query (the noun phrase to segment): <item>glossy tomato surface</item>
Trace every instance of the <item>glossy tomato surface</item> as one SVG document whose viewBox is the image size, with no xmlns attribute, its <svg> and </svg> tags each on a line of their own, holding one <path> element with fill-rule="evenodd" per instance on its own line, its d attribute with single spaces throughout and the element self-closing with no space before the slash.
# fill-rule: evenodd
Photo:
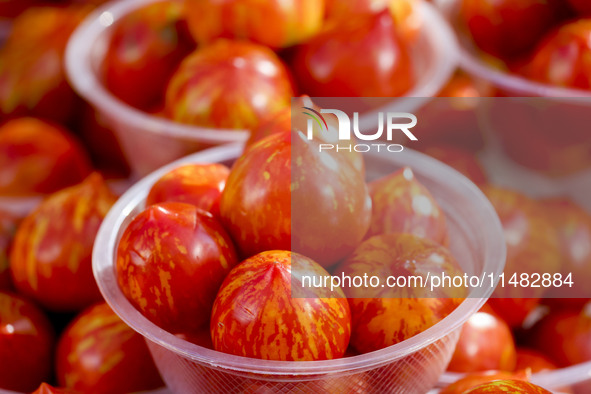
<svg viewBox="0 0 591 394">
<path fill-rule="evenodd" d="M 201 210 L 193 205 L 175 202 L 169 202 L 150 206 L 134 218 L 125 230 L 118 245 L 116 267 L 118 283 L 128 300 L 145 316 L 159 326 L 173 332 L 195 332 L 208 322 L 212 305 L 219 287 L 227 274 L 238 261 L 232 241 L 220 224 L 211 214 Z"/>
<path fill-rule="evenodd" d="M 50 378 L 52 362 L 52 353 L 55 340 L 53 330 L 49 321 L 42 311 L 33 304 L 25 299 L 7 292 L 0 291 L 0 366 L 0 389 L 19 391 L 34 391 L 40 383 Z"/>
<path fill-rule="evenodd" d="M 395 23 L 389 11 L 385 10 L 375 15 L 350 18 L 346 22 L 329 25 L 319 34 L 298 48 L 294 58 L 293 67 L 296 78 L 303 93 L 318 97 L 393 97 L 400 96 L 407 92 L 414 84 L 414 74 L 408 50 L 395 28 Z"/>
<path fill-rule="evenodd" d="M 34 118 L 19 118 L 7 122 L 0 127 L 0 195 L 17 196 L 51 193 L 65 187 L 73 185 L 83 180 L 90 173 L 90 162 L 78 143 L 65 128 Z"/>
<path fill-rule="evenodd" d="M 184 0 L 188 13 L 190 30 L 197 41 L 204 44 L 220 37 L 250 40 L 274 48 L 287 47 L 306 40 L 320 30 L 322 26 L 324 13 L 324 0 L 268 0 L 263 2 L 256 0 Z"/>
<path fill-rule="evenodd" d="M 516 365 L 515 370 L 518 371 L 528 369 L 533 373 L 536 373 L 544 371 L 548 371 L 557 369 L 556 364 L 551 361 L 548 357 L 541 353 L 537 351 L 531 349 L 523 348 L 518 348 L 517 351 Z"/>
<path fill-rule="evenodd" d="M 492 370 L 514 371 L 516 363 L 516 347 L 510 327 L 500 318 L 488 312 L 480 311 L 470 317 L 462 327 L 460 337 L 448 367 L 448 371 L 459 372 L 474 372 Z"/>
<path fill-rule="evenodd" d="M 195 45 L 189 37 L 186 29 L 184 7 L 182 3 L 171 1 L 153 4 L 140 8 L 121 19 L 114 28 L 102 67 L 107 88 L 120 99 L 133 106 L 142 109 L 148 109 L 161 101 L 169 79 L 184 57 L 192 51 Z"/>
<path fill-rule="evenodd" d="M 29 9 L 14 20 L 10 36 L 0 51 L 0 114 L 11 117 L 27 115 L 36 116 L 62 122 L 68 121 L 76 112 L 79 99 L 70 87 L 66 79 L 63 58 L 66 45 L 70 35 L 90 9 L 84 6 L 72 6 L 70 7 L 36 7 Z"/>
<path fill-rule="evenodd" d="M 94 240 L 102 221 L 117 198 L 107 186 L 101 176 L 94 173 L 81 183 L 53 194 L 45 200 L 22 222 L 17 231 L 11 252 L 11 271 L 15 286 L 19 292 L 29 296 L 45 307 L 55 311 L 76 311 L 102 299 L 92 273 L 91 258 Z"/>
<path fill-rule="evenodd" d="M 200 48 L 185 58 L 172 77 L 167 88 L 165 102 L 165 113 L 175 121 L 199 126 L 236 129 L 250 129 L 258 126 L 261 120 L 281 109 L 289 106 L 293 91 L 289 72 L 277 55 L 267 47 L 252 43 L 220 39 L 207 46 Z"/>
<path fill-rule="evenodd" d="M 336 276 L 376 276 L 384 282 L 376 287 L 368 285 L 356 286 L 348 283 L 343 285 L 343 290 L 347 296 L 351 307 L 352 319 L 352 328 L 351 345 L 361 353 L 378 350 L 403 341 L 423 331 L 437 323 L 450 313 L 461 303 L 464 289 L 438 289 L 432 293 L 409 282 L 408 286 L 389 288 L 385 282 L 389 276 L 407 278 L 411 276 L 426 277 L 428 273 L 432 275 L 461 275 L 461 270 L 457 262 L 446 248 L 432 241 L 409 234 L 383 234 L 371 238 L 363 242 L 336 270 Z"/>
<path fill-rule="evenodd" d="M 514 372 L 498 371 L 489 371 L 469 374 L 441 390 L 440 394 L 462 394 L 473 388 L 489 382 L 500 380 L 529 380 L 529 374 L 525 371 Z"/>
<path fill-rule="evenodd" d="M 478 394 L 493 393 L 508 392 L 512 393 L 535 394 L 550 394 L 551 392 L 541 387 L 531 383 L 519 380 L 499 380 L 492 382 L 486 383 L 473 388 L 466 392 L 466 394 Z"/>
<path fill-rule="evenodd" d="M 351 319 L 349 306 L 340 288 L 314 288 L 304 287 L 302 276 L 324 276 L 329 275 L 322 267 L 307 257 L 286 251 L 267 251 L 249 258 L 233 269 L 225 280 L 214 303 L 211 322 L 212 339 L 216 350 L 237 355 L 270 360 L 291 361 L 304 361 L 332 359 L 342 357 L 348 345 L 351 331 Z"/>
<path fill-rule="evenodd" d="M 56 358 L 56 373 L 59 385 L 86 393 L 127 393 L 155 389 L 163 385 L 161 378 L 155 366 L 143 337 L 134 331 L 121 320 L 110 308 L 107 304 L 101 303 L 90 307 L 83 311 L 67 328 L 62 334 L 58 344 Z"/>
<path fill-rule="evenodd" d="M 218 214 L 220 196 L 225 186 L 226 180 L 230 171 L 224 164 L 189 164 L 175 169 L 166 174 L 157 181 L 151 188 L 146 200 L 146 205 L 151 205 L 163 202 L 179 202 L 192 204 L 201 209 L 213 213 Z"/>
<path fill-rule="evenodd" d="M 460 19 L 467 27 L 475 43 L 480 49 L 497 57 L 506 58 L 522 55 L 535 46 L 540 37 L 557 22 L 558 14 L 556 4 L 551 0 L 462 0 L 461 5 Z"/>
<path fill-rule="evenodd" d="M 370 183 L 369 188 L 372 201 L 372 216 L 370 228 L 366 237 L 388 233 L 408 233 L 423 237 L 444 245 L 448 242 L 447 226 L 444 212 L 430 192 L 415 176 L 411 168 L 407 167 Z"/>
<path fill-rule="evenodd" d="M 534 80 L 562 87 L 585 89 L 591 89 L 591 44 L 587 38 L 591 32 L 591 19 L 579 19 L 564 25 L 552 32 L 540 42 L 528 65 L 524 67 L 524 72 L 527 77 Z"/>
</svg>

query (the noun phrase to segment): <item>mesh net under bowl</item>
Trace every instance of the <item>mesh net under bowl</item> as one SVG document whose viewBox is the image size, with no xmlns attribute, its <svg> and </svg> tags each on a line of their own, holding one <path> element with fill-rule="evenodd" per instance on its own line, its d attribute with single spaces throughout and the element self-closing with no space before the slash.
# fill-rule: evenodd
<svg viewBox="0 0 591 394">
<path fill-rule="evenodd" d="M 207 128 L 182 124 L 146 113 L 123 103 L 108 91 L 101 82 L 100 68 L 108 47 L 108 42 L 114 26 L 121 18 L 142 7 L 163 0 L 125 0 L 109 3 L 93 12 L 78 28 L 72 35 L 68 44 L 65 57 L 67 76 L 74 89 L 103 116 L 106 125 L 113 129 L 119 140 L 130 164 L 137 174 L 144 175 L 169 162 L 206 147 L 231 142 L 245 141 L 248 136 L 248 131 Z M 457 64 L 457 56 L 455 36 L 443 18 L 432 5 L 426 2 L 419 2 L 418 7 L 423 22 L 417 41 L 413 43 L 411 56 L 417 79 L 415 87 L 405 97 L 427 98 L 436 95 L 452 74 Z M 399 98 L 392 101 L 405 100 Z"/>
<path fill-rule="evenodd" d="M 425 392 L 434 386 L 448 363 L 457 341 L 460 326 L 481 307 L 492 290 L 480 294 L 480 298 L 468 298 L 455 310 L 439 323 L 414 337 L 385 349 L 362 355 L 335 360 L 306 362 L 285 362 L 251 359 L 217 352 L 184 341 L 154 325 L 131 305 L 118 287 L 115 272 L 116 247 L 123 231 L 136 214 L 143 209 L 146 196 L 152 184 L 165 173 L 183 164 L 205 162 L 218 162 L 230 164 L 239 156 L 243 148 L 239 143 L 213 148 L 185 157 L 158 170 L 143 179 L 126 192 L 108 214 L 99 231 L 93 253 L 93 269 L 100 289 L 106 300 L 120 317 L 135 330 L 144 336 L 165 382 L 172 391 L 180 393 L 225 392 L 290 392 L 294 393 Z M 490 204 L 477 187 L 454 170 L 429 157 L 409 150 L 399 153 L 366 155 L 368 180 L 393 172 L 406 165 L 410 166 L 419 180 L 428 187 L 446 213 L 450 232 L 450 247 L 456 258 L 466 271 L 478 275 L 484 272 L 499 274 L 504 269 L 505 245 L 499 220 Z"/>
</svg>

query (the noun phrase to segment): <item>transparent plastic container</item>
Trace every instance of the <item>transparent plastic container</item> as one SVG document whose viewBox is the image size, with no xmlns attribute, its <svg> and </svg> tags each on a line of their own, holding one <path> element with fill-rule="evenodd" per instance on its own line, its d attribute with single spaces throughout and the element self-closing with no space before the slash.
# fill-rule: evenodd
<svg viewBox="0 0 591 394">
<path fill-rule="evenodd" d="M 154 182 L 167 172 L 183 164 L 205 162 L 218 162 L 230 164 L 239 156 L 243 148 L 239 143 L 213 148 L 193 154 L 157 170 L 130 188 L 114 206 L 105 219 L 98 233 L 93 253 L 93 269 L 101 292 L 116 313 L 135 330 L 144 336 L 161 374 L 171 391 L 178 393 L 229 392 L 275 392 L 298 393 L 411 392 L 424 393 L 434 386 L 445 369 L 453 352 L 462 324 L 483 305 L 492 290 L 476 290 L 479 298 L 467 298 L 448 316 L 434 326 L 403 342 L 375 352 L 335 360 L 306 362 L 284 362 L 252 359 L 221 353 L 184 341 L 154 325 L 132 306 L 118 286 L 115 273 L 116 248 L 124 230 L 132 219 L 143 209 L 146 196 Z M 368 179 L 374 179 L 392 172 L 406 165 L 411 166 L 418 179 L 426 185 L 446 212 L 450 234 L 450 247 L 456 258 L 466 272 L 477 275 L 485 272 L 499 274 L 504 268 L 505 246 L 500 223 L 492 206 L 477 187 L 453 169 L 425 155 L 410 150 L 387 155 L 365 155 Z"/>
<path fill-rule="evenodd" d="M 65 58 L 68 77 L 75 90 L 104 116 L 109 126 L 114 130 L 133 169 L 138 174 L 143 175 L 167 163 L 205 147 L 231 142 L 245 141 L 249 132 L 241 130 L 214 129 L 181 124 L 140 111 L 120 101 L 103 86 L 100 75 L 100 66 L 108 48 L 108 42 L 114 24 L 130 12 L 149 4 L 159 2 L 163 0 L 124 0 L 109 3 L 93 12 L 79 27 L 73 34 L 68 45 Z M 418 77 L 416 85 L 406 96 L 410 97 L 433 97 L 447 81 L 457 64 L 455 37 L 448 25 L 432 5 L 425 2 L 419 2 L 420 12 L 423 22 L 420 34 L 412 49 L 413 63 Z"/>
</svg>

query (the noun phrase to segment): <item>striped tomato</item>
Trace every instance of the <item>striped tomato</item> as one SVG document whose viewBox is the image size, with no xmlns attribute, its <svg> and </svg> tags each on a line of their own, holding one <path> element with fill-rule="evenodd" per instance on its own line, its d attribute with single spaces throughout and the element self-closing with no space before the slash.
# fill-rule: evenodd
<svg viewBox="0 0 591 394">
<path fill-rule="evenodd" d="M 207 323 L 210 311 L 217 292 L 225 276 L 237 262 L 235 250 L 231 240 L 220 224 L 212 215 L 189 204 L 174 202 L 169 202 L 150 206 L 133 219 L 124 232 L 118 245 L 116 267 L 119 286 L 130 301 L 139 311 L 156 324 L 175 333 L 179 332 L 186 333 L 195 331 Z"/>
<path fill-rule="evenodd" d="M 123 322 L 110 308 L 107 304 L 101 303 L 84 310 L 67 328 L 62 335 L 58 344 L 56 359 L 57 379 L 60 385 L 83 392 L 104 393 L 126 393 L 154 389 L 164 385 L 150 355 L 144 339 Z"/>
<path fill-rule="evenodd" d="M 541 387 L 531 383 L 520 380 L 499 380 L 483 384 L 465 392 L 465 394 L 509 393 L 536 394 L 551 394 L 551 392 Z"/>
<path fill-rule="evenodd" d="M 216 350 L 232 354 L 254 358 L 287 361 L 298 361 L 321 360 L 338 358 L 344 355 L 349 341 L 351 326 L 349 306 L 340 288 L 330 291 L 330 287 L 304 287 L 304 276 L 324 276 L 328 274 L 322 267 L 310 259 L 288 251 L 267 251 L 249 258 L 233 269 L 223 283 L 214 304 L 211 322 L 212 339 Z"/>
</svg>

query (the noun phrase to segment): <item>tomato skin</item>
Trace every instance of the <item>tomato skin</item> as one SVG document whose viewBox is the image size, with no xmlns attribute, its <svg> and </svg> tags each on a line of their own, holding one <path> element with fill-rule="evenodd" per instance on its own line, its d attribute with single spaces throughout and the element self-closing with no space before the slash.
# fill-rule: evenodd
<svg viewBox="0 0 591 394">
<path fill-rule="evenodd" d="M 498 380 L 493 382 L 489 382 L 471 389 L 465 393 L 468 394 L 482 394 L 491 393 L 508 392 L 528 394 L 551 394 L 551 392 L 531 383 L 519 380 Z"/>
<path fill-rule="evenodd" d="M 17 219 L 10 214 L 1 210 L 0 211 L 0 290 L 9 290 L 13 287 L 10 273 L 9 256 L 9 252 L 14 233 L 17 227 Z"/>
<path fill-rule="evenodd" d="M 525 348 L 518 348 L 517 351 L 516 367 L 515 368 L 516 371 L 528 369 L 533 373 L 554 370 L 558 367 L 543 354 L 534 350 L 529 349 Z"/>
<path fill-rule="evenodd" d="M 0 183 L 0 195 L 17 196 L 51 193 L 80 182 L 90 173 L 90 166 L 88 158 L 77 141 L 64 128 L 33 118 L 20 118 L 9 121 L 0 127 Z"/>
<path fill-rule="evenodd" d="M 567 1 L 581 16 L 585 15 L 587 16 L 591 15 L 591 4 L 586 0 L 567 0 Z"/>
<path fill-rule="evenodd" d="M 13 18 L 17 16 L 23 12 L 28 8 L 40 2 L 37 0 L 4 0 L 0 2 L 0 18 Z"/>
<path fill-rule="evenodd" d="M 551 0 L 463 0 L 461 4 L 460 19 L 467 27 L 476 45 L 483 51 L 500 58 L 509 58 L 521 55 L 531 49 L 542 35 L 557 22 L 559 12 Z"/>
<path fill-rule="evenodd" d="M 0 389 L 31 392 L 43 381 L 49 379 L 51 371 L 51 359 L 55 339 L 53 329 L 47 317 L 32 303 L 25 299 L 7 292 L 0 291 L 0 365 Z"/>
<path fill-rule="evenodd" d="M 80 392 L 73 390 L 65 388 L 58 387 L 54 387 L 46 383 L 42 383 L 33 393 L 34 394 L 75 394 Z"/>
<path fill-rule="evenodd" d="M 146 205 L 151 205 L 167 201 L 172 202 L 179 202 L 191 204 L 205 211 L 210 212 L 216 216 L 220 213 L 215 211 L 218 206 L 218 201 L 225 186 L 226 180 L 231 171 L 225 165 L 219 164 L 189 164 L 175 169 L 166 174 L 157 181 L 151 188 L 146 200 Z"/>
<path fill-rule="evenodd" d="M 361 353 L 365 353 L 383 348 L 398 343 L 419 333 L 434 325 L 454 310 L 462 302 L 463 290 L 453 291 L 442 290 L 429 295 L 432 298 L 425 298 L 425 293 L 420 290 L 410 288 L 401 293 L 387 287 L 370 288 L 342 286 L 348 298 L 352 315 L 352 325 L 351 346 Z M 342 263 L 336 268 L 335 275 L 362 276 L 366 274 L 383 278 L 413 275 L 425 276 L 428 271 L 434 276 L 443 272 L 449 275 L 461 275 L 461 269 L 449 251 L 435 242 L 409 234 L 382 234 L 366 240 Z"/>
<path fill-rule="evenodd" d="M 375 235 L 389 233 L 409 233 L 432 240 L 443 245 L 447 245 L 448 237 L 445 215 L 437 202 L 425 186 L 418 181 L 409 166 L 370 183 L 369 188 L 372 200 L 372 216 L 370 228 L 365 238 Z"/>
<path fill-rule="evenodd" d="M 10 255 L 12 276 L 16 289 L 21 293 L 29 296 L 48 309 L 55 311 L 76 311 L 102 299 L 92 273 L 91 258 L 94 240 L 102 221 L 117 198 L 109 189 L 100 174 L 94 173 L 81 183 L 53 194 L 46 199 L 28 216 L 23 220 L 16 233 Z"/>
<path fill-rule="evenodd" d="M 302 288 L 301 275 L 314 275 L 327 276 L 328 274 L 322 267 L 307 257 L 290 252 L 277 250 L 260 253 L 244 261 L 230 272 L 221 287 L 214 304 L 210 326 L 215 349 L 230 354 L 262 359 L 286 361 L 304 361 L 332 359 L 342 357 L 348 345 L 351 331 L 351 317 L 348 303 L 339 287 L 332 292 L 329 288 Z M 297 286 L 293 291 L 298 293 L 292 295 L 292 285 Z"/>
<path fill-rule="evenodd" d="M 422 152 L 450 166 L 465 176 L 477 185 L 483 185 L 487 183 L 488 179 L 483 167 L 474 154 L 466 150 L 458 148 L 454 146 L 438 145 L 434 145 L 422 150 Z"/>
<path fill-rule="evenodd" d="M 500 380 L 505 380 L 509 379 L 514 380 L 522 380 L 526 381 L 529 380 L 529 373 L 525 371 L 511 372 L 490 370 L 492 371 L 488 371 L 470 374 L 457 381 L 441 390 L 440 394 L 462 394 L 473 388 L 489 382 Z"/>
<path fill-rule="evenodd" d="M 66 81 L 64 65 L 64 52 L 69 36 L 86 15 L 90 8 L 82 6 L 70 7 L 34 7 L 21 14 L 14 20 L 10 36 L 0 51 L 0 114 L 6 117 L 35 116 L 66 124 L 76 112 L 79 99 Z"/>
<path fill-rule="evenodd" d="M 167 83 L 180 62 L 193 50 L 195 46 L 191 39 L 187 36 L 184 18 L 185 10 L 182 3 L 174 2 L 167 2 L 153 4 L 139 9 L 127 15 L 115 26 L 102 67 L 106 86 L 115 96 L 130 105 L 145 110 L 151 108 L 160 101 L 164 94 Z"/>
<path fill-rule="evenodd" d="M 291 177 L 291 132 L 285 132 L 271 135 L 255 144 L 236 161 L 233 166 L 220 200 L 220 213 L 224 226 L 231 235 L 242 257 L 249 257 L 266 250 L 291 250 L 291 195 L 290 191 Z"/>
<path fill-rule="evenodd" d="M 510 327 L 501 319 L 490 313 L 480 311 L 470 317 L 467 322 L 463 325 L 459 340 L 448 366 L 448 371 L 459 372 L 474 372 L 490 370 L 514 371 L 516 363 L 516 347 Z"/>
<path fill-rule="evenodd" d="M 408 51 L 395 29 L 393 20 L 389 11 L 385 10 L 375 15 L 358 18 L 352 18 L 343 23 L 333 24 L 304 44 L 297 48 L 293 63 L 294 73 L 302 92 L 311 96 L 322 97 L 393 97 L 400 96 L 407 92 L 414 84 L 414 73 Z M 384 63 L 384 57 L 390 60 Z"/>
<path fill-rule="evenodd" d="M 171 79 L 167 88 L 165 100 L 165 113 L 172 119 L 179 122 L 200 126 L 235 129 L 251 129 L 257 127 L 261 120 L 283 108 L 289 107 L 293 91 L 289 72 L 278 56 L 268 48 L 252 43 L 220 39 L 205 47 L 198 49 L 185 58 Z"/>
<path fill-rule="evenodd" d="M 274 48 L 278 48 L 290 46 L 306 40 L 319 31 L 322 26 L 324 13 L 324 0 L 268 0 L 263 2 L 256 0 L 185 0 L 185 5 L 188 11 L 189 28 L 197 42 L 206 44 L 220 37 L 250 40 Z"/>
<path fill-rule="evenodd" d="M 558 28 L 546 36 L 537 47 L 529 62 L 523 69 L 525 76 L 531 79 L 561 87 L 584 89 L 591 89 L 591 60 L 591 45 L 587 39 L 591 31 L 591 19 L 577 19 Z"/>
<path fill-rule="evenodd" d="M 103 393 L 127 393 L 155 389 L 163 385 L 162 381 L 143 338 L 123 322 L 111 309 L 106 303 L 100 303 L 84 310 L 66 329 L 59 340 L 56 356 L 56 373 L 58 382 L 62 386 L 82 392 Z"/>
<path fill-rule="evenodd" d="M 118 245 L 116 267 L 118 284 L 129 301 L 145 316 L 159 326 L 173 332 L 191 332 L 199 330 L 206 323 L 217 292 L 225 276 L 238 261 L 232 241 L 220 224 L 212 215 L 189 204 L 173 202 L 152 205 L 135 217 L 125 230 Z"/>
</svg>

